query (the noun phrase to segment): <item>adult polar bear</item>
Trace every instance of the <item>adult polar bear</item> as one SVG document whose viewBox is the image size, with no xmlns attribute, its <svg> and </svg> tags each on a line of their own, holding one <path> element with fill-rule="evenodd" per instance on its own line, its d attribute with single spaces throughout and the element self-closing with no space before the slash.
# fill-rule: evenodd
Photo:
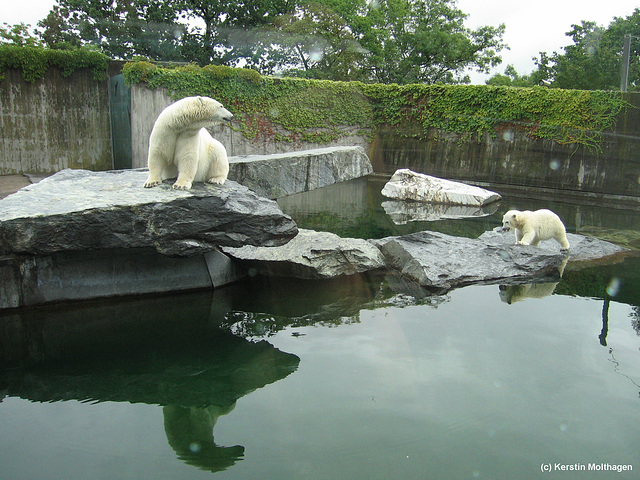
<svg viewBox="0 0 640 480">
<path fill-rule="evenodd" d="M 205 181 L 211 183 L 223 184 L 227 178 L 229 167 L 226 149 L 221 143 L 213 138 L 204 127 L 215 125 L 232 119 L 233 115 L 217 101 L 211 98 L 199 96 L 197 97 L 186 97 L 166 107 L 159 115 L 153 127 L 149 141 L 148 165 L 149 175 L 144 187 L 148 188 L 161 184 L 164 179 L 178 177 L 172 188 L 186 190 L 190 189 L 194 181 Z"/>
<path fill-rule="evenodd" d="M 545 209 L 535 211 L 527 211 L 509 210 L 503 217 L 503 230 L 508 231 L 513 228 L 515 231 L 516 243 L 522 245 L 530 245 L 537 246 L 539 242 L 551 239 L 555 239 L 561 246 L 562 251 L 571 248 L 567 239 L 565 226 L 559 217 L 552 211 Z"/>
</svg>

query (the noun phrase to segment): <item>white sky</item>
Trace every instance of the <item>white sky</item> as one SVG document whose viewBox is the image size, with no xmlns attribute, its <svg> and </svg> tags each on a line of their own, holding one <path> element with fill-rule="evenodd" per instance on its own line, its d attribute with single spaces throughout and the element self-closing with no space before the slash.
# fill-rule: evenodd
<svg viewBox="0 0 640 480">
<path fill-rule="evenodd" d="M 458 7 L 469 15 L 467 26 L 471 28 L 482 25 L 496 26 L 503 22 L 506 26 L 505 41 L 511 49 L 502 52 L 503 63 L 491 73 L 503 73 L 508 64 L 513 64 L 519 74 L 528 74 L 535 68 L 531 57 L 537 57 L 540 51 L 551 53 L 555 51 L 562 52 L 562 47 L 572 43 L 565 33 L 570 30 L 572 24 L 577 24 L 582 20 L 593 21 L 605 27 L 616 17 L 628 17 L 640 4 L 639 0 L 538 0 L 534 2 L 517 2 L 513 0 L 457 0 Z M 22 22 L 35 26 L 37 22 L 45 17 L 56 2 L 52 0 L 25 0 L 19 1 L 3 0 L 0 16 L 0 23 L 7 23 L 11 25 Z M 488 76 L 475 74 L 472 77 L 473 83 L 482 84 Z"/>
</svg>

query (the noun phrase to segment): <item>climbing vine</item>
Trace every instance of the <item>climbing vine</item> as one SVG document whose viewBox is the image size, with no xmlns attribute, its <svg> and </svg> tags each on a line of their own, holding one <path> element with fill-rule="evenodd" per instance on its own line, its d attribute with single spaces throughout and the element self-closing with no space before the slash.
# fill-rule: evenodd
<svg viewBox="0 0 640 480">
<path fill-rule="evenodd" d="M 54 67 L 60 69 L 64 77 L 69 76 L 77 70 L 86 69 L 91 70 L 96 80 L 105 80 L 109 57 L 99 52 L 89 49 L 58 50 L 6 44 L 8 45 L 0 45 L 0 80 L 4 79 L 4 73 L 9 69 L 17 69 L 21 71 L 25 81 L 33 83 L 44 77 L 49 68 Z"/>
<path fill-rule="evenodd" d="M 265 138 L 277 141 L 304 141 L 327 143 L 346 135 L 372 135 L 381 127 L 393 128 L 401 136 L 416 138 L 434 138 L 439 131 L 457 133 L 461 139 L 488 134 L 494 136 L 507 129 L 516 129 L 533 138 L 551 139 L 561 144 L 573 144 L 599 148 L 603 132 L 613 127 L 620 111 L 628 106 L 620 93 L 614 92 L 551 89 L 542 87 L 520 88 L 497 86 L 437 85 L 392 85 L 269 77 L 262 76 L 253 70 L 216 66 L 201 67 L 190 65 L 167 68 L 143 60 L 125 64 L 123 71 L 128 84 L 143 82 L 151 89 L 164 88 L 176 99 L 191 95 L 206 95 L 216 98 L 231 109 L 238 120 L 239 130 L 248 138 Z"/>
</svg>

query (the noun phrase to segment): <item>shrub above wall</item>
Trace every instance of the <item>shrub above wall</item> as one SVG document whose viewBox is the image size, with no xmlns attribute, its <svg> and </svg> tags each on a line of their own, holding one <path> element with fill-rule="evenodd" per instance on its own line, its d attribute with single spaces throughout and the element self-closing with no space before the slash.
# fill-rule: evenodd
<svg viewBox="0 0 640 480">
<path fill-rule="evenodd" d="M 573 144 L 598 149 L 604 132 L 613 128 L 618 114 L 628 106 L 619 92 L 565 90 L 540 87 L 524 88 L 458 85 L 389 85 L 260 76 L 257 71 L 219 66 L 193 66 L 161 67 L 146 61 L 126 63 L 123 73 L 128 83 L 143 83 L 150 89 L 163 88 L 175 99 L 193 95 L 204 95 L 214 97 L 230 108 L 236 116 L 238 127 L 246 138 L 266 138 L 277 142 L 298 141 L 329 143 L 347 134 L 344 127 L 359 127 L 358 135 L 367 134 L 371 139 L 380 127 L 395 129 L 399 136 L 417 139 L 433 139 L 443 132 L 458 134 L 461 141 L 487 134 L 496 136 L 506 129 L 519 131 L 532 138 L 549 139 L 561 144 Z"/>
<path fill-rule="evenodd" d="M 5 72 L 10 69 L 16 69 L 21 71 L 24 80 L 30 83 L 34 83 L 43 78 L 49 68 L 58 68 L 64 77 L 68 77 L 77 70 L 88 69 L 92 71 L 95 80 L 100 81 L 105 79 L 110 58 L 97 51 L 83 48 L 70 50 L 59 50 L 34 47 L 11 45 L 0 45 L 0 82 L 4 77 Z"/>
</svg>

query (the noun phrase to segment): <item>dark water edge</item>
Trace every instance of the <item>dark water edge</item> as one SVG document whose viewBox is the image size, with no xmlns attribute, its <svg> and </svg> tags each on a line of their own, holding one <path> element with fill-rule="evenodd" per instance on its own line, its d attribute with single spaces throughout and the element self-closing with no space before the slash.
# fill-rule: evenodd
<svg viewBox="0 0 640 480">
<path fill-rule="evenodd" d="M 0 314 L 0 458 L 3 478 L 212 478 L 277 478 L 284 479 L 387 478 L 540 478 L 543 464 L 632 464 L 637 473 L 640 414 L 640 257 L 632 256 L 620 262 L 568 268 L 560 282 L 505 288 L 495 285 L 467 287 L 437 296 L 392 275 L 358 275 L 330 282 L 254 277 L 218 290 L 34 308 Z M 506 208 L 551 208 L 560 214 L 572 233 L 598 228 L 599 233 L 640 232 L 639 212 L 507 196 L 487 217 L 395 225 L 381 207 L 381 181 L 367 178 L 280 200 L 280 204 L 302 227 L 333 231 L 344 236 L 375 238 L 429 229 L 474 238 L 498 225 Z M 615 478 L 634 478 L 634 472 L 622 472 Z M 565 471 L 550 478 L 570 478 Z"/>
</svg>

